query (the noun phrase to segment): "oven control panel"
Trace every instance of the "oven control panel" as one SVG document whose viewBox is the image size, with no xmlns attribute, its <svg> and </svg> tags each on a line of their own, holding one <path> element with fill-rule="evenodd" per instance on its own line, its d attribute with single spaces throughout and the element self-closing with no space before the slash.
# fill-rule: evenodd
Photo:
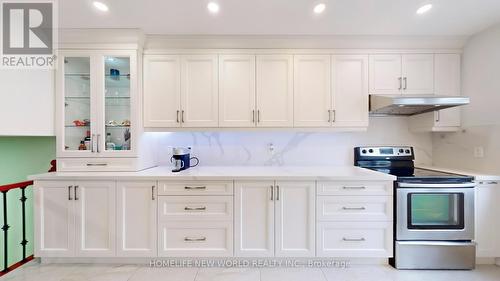
<svg viewBox="0 0 500 281">
<path fill-rule="evenodd" d="M 360 146 L 359 151 L 360 156 L 381 157 L 409 156 L 413 156 L 413 151 L 412 147 L 361 147 Z"/>
</svg>

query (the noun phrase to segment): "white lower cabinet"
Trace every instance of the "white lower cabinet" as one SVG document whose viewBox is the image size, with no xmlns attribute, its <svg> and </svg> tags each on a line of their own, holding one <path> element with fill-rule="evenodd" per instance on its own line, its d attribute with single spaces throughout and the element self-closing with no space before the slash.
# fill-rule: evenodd
<svg viewBox="0 0 500 281">
<path fill-rule="evenodd" d="M 156 196 L 157 190 L 157 186 L 156 181 L 117 181 L 117 256 L 124 257 L 153 257 L 157 256 L 157 221 L 156 217 L 157 211 L 157 200 Z"/>
<path fill-rule="evenodd" d="M 318 222 L 317 233 L 317 257 L 391 257 L 393 253 L 392 222 Z"/>
<path fill-rule="evenodd" d="M 40 257 L 109 257 L 115 255 L 115 181 L 80 181 L 76 182 L 68 181 L 40 181 L 35 183 L 35 235 L 36 239 L 35 256 Z"/>
<path fill-rule="evenodd" d="M 500 215 L 500 206 L 498 202 L 500 202 L 500 184 L 496 181 L 478 182 L 475 193 L 476 208 L 475 217 L 475 236 L 477 244 L 477 257 L 487 258 L 500 257 L 500 244 L 498 240 L 500 233 L 500 220 L 498 219 Z"/>
<path fill-rule="evenodd" d="M 236 181 L 235 186 L 235 255 L 241 257 L 315 257 L 315 220 L 314 216 L 315 204 L 315 182 Z"/>
<path fill-rule="evenodd" d="M 393 183 L 389 181 L 385 182 L 345 181 L 318 181 L 317 206 L 316 253 L 318 257 L 384 258 L 393 256 L 393 198 L 392 193 Z"/>
</svg>

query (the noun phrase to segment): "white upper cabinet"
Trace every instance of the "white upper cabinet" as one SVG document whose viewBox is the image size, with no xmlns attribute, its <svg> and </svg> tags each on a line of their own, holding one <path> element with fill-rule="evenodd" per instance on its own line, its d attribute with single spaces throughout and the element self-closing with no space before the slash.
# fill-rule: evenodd
<svg viewBox="0 0 500 281">
<path fill-rule="evenodd" d="M 401 64 L 401 55 L 394 55 L 369 55 L 369 90 L 370 94 L 396 95 L 401 93 L 402 87 Z"/>
<path fill-rule="evenodd" d="M 434 94 L 434 54 L 409 54 L 402 56 L 402 60 L 403 94 L 412 95 L 430 95 Z"/>
<path fill-rule="evenodd" d="M 336 55 L 332 57 L 332 96 L 333 100 L 332 123 L 334 127 L 368 127 L 368 112 L 369 108 L 368 99 L 368 56 L 364 55 Z"/>
<path fill-rule="evenodd" d="M 262 127 L 293 127 L 293 56 L 289 55 L 258 55 L 256 59 L 256 68 L 257 78 L 256 82 L 257 88 L 257 94 L 256 98 L 257 106 L 257 126 Z"/>
<path fill-rule="evenodd" d="M 255 94 L 255 55 L 219 55 L 219 127 L 254 127 L 256 123 L 256 112 L 255 107 L 256 103 Z"/>
<path fill-rule="evenodd" d="M 370 55 L 369 86 L 369 90 L 370 94 L 392 95 L 404 94 L 413 95 L 420 95 L 424 94 L 431 95 L 434 93 L 434 54 L 407 54 L 403 55 L 397 54 L 391 54 L 389 55 Z"/>
<path fill-rule="evenodd" d="M 435 94 L 439 96 L 461 96 L 461 59 L 459 54 L 435 54 Z M 460 107 L 456 107 L 454 108 L 446 109 L 435 112 L 436 125 L 440 127 L 459 127 L 461 124 L 460 111 Z"/>
<path fill-rule="evenodd" d="M 332 102 L 331 89 L 331 68 L 330 55 L 296 55 L 294 58 L 294 127 L 327 127 L 331 126 L 331 106 Z"/>
<path fill-rule="evenodd" d="M 181 60 L 181 67 L 182 71 L 181 78 L 181 121 L 183 127 L 218 127 L 218 60 L 217 55 L 190 55 L 188 56 L 183 56 Z"/>
<path fill-rule="evenodd" d="M 180 56 L 146 56 L 144 60 L 144 127 L 180 127 L 180 112 L 181 84 L 180 71 L 181 67 L 180 60 Z"/>
<path fill-rule="evenodd" d="M 438 96 L 461 96 L 461 61 L 460 54 L 435 54 L 434 57 L 434 94 Z M 446 132 L 459 130 L 461 125 L 460 107 L 446 109 L 417 115 L 409 117 L 410 123 L 410 130 L 416 132 Z"/>
</svg>

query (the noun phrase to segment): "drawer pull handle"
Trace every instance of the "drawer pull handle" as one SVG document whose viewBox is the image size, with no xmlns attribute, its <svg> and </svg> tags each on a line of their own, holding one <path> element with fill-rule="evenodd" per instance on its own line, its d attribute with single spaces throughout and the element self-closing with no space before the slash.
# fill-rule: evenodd
<svg viewBox="0 0 500 281">
<path fill-rule="evenodd" d="M 364 186 L 343 186 L 343 189 L 354 189 L 359 190 L 366 189 L 366 187 Z"/>
<path fill-rule="evenodd" d="M 90 166 L 106 166 L 109 164 L 105 163 L 88 163 L 85 165 Z"/>
<path fill-rule="evenodd" d="M 364 207 L 345 207 L 345 206 L 341 209 L 346 210 L 366 210 L 366 208 Z"/>
<path fill-rule="evenodd" d="M 196 242 L 205 241 L 208 239 L 205 237 L 194 238 L 192 237 L 185 237 L 184 240 L 186 242 Z"/>
<path fill-rule="evenodd" d="M 343 241 L 352 242 L 361 242 L 367 240 L 364 238 L 347 238 L 346 237 L 342 238 Z"/>
<path fill-rule="evenodd" d="M 487 182 L 487 184 L 495 184 L 495 185 L 499 183 L 496 181 L 489 181 L 491 182 Z"/>
<path fill-rule="evenodd" d="M 188 190 L 205 190 L 206 188 L 206 186 L 185 186 L 185 189 Z"/>
<path fill-rule="evenodd" d="M 206 209 L 206 207 L 204 206 L 202 207 L 185 207 L 184 210 L 189 211 L 205 211 Z"/>
</svg>

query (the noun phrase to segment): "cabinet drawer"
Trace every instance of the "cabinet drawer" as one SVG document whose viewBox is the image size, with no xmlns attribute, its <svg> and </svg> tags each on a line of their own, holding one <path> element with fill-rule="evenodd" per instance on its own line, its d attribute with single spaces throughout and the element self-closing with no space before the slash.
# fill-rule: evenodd
<svg viewBox="0 0 500 281">
<path fill-rule="evenodd" d="M 376 195 L 389 196 L 393 194 L 393 182 L 389 181 L 382 181 L 378 182 L 368 181 L 319 181 L 318 184 L 318 195 Z"/>
<path fill-rule="evenodd" d="M 178 220 L 182 221 L 191 220 L 228 220 L 232 221 L 233 207 L 233 196 L 159 196 L 158 203 L 159 201 L 159 221 Z"/>
<path fill-rule="evenodd" d="M 393 253 L 392 222 L 319 222 L 317 225 L 317 253 L 318 257 L 392 257 Z"/>
<path fill-rule="evenodd" d="M 223 222 L 192 221 L 194 222 L 171 222 L 159 224 L 159 256 L 168 257 L 224 257 L 233 255 L 233 226 L 231 221 Z"/>
<path fill-rule="evenodd" d="M 150 168 L 148 167 L 142 167 L 140 163 L 139 159 L 135 158 L 57 158 L 57 171 L 66 171 L 70 172 L 87 171 L 92 172 L 107 171 L 111 172 L 126 171 L 138 171 L 145 168 Z"/>
<path fill-rule="evenodd" d="M 393 221 L 393 203 L 392 196 L 317 196 L 317 220 L 322 221 Z"/>
<path fill-rule="evenodd" d="M 166 181 L 159 181 L 159 195 L 233 195 L 233 181 L 184 181 L 180 182 Z"/>
</svg>

